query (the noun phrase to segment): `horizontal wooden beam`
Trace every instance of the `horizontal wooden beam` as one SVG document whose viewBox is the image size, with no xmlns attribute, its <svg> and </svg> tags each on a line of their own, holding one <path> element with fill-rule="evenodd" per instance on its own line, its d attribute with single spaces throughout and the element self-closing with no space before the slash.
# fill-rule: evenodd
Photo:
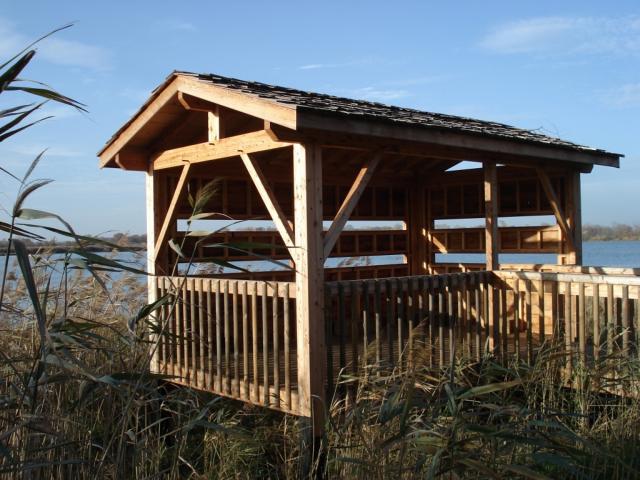
<svg viewBox="0 0 640 480">
<path fill-rule="evenodd" d="M 195 164 L 213 160 L 219 160 L 238 156 L 242 153 L 253 153 L 292 146 L 292 143 L 276 141 L 265 131 L 253 132 L 220 139 L 215 145 L 208 142 L 168 150 L 155 154 L 152 158 L 154 171 L 176 167 L 188 162 Z"/>
<path fill-rule="evenodd" d="M 425 153 L 430 150 L 439 156 L 469 160 L 480 160 L 517 161 L 517 159 L 546 160 L 565 162 L 582 163 L 618 167 L 621 155 L 595 150 L 577 150 L 560 146 L 486 135 L 476 135 L 447 129 L 353 118 L 349 116 L 340 117 L 333 114 L 320 113 L 312 110 L 298 109 L 297 130 L 303 133 L 307 131 L 322 131 L 355 135 L 363 137 L 376 137 L 380 139 L 415 142 L 424 144 Z"/>
</svg>

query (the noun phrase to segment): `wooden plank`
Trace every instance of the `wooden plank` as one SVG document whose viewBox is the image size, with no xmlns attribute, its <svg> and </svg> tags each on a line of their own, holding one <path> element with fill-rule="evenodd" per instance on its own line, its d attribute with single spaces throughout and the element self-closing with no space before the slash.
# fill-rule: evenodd
<svg viewBox="0 0 640 480">
<path fill-rule="evenodd" d="M 332 222 L 330 227 L 324 237 L 323 247 L 324 257 L 328 257 L 345 225 L 351 215 L 364 191 L 375 171 L 382 157 L 383 152 L 376 152 L 361 168 L 344 200 Z"/>
<path fill-rule="evenodd" d="M 280 362 L 279 360 L 280 356 L 279 335 L 279 299 L 277 295 L 275 295 L 272 300 L 272 341 L 273 363 L 273 380 L 274 394 L 272 398 L 272 403 L 276 408 L 280 408 L 280 370 L 279 366 Z"/>
<path fill-rule="evenodd" d="M 262 343 L 263 365 L 263 396 L 262 401 L 265 406 L 269 406 L 269 390 L 270 386 L 269 379 L 269 370 L 268 359 L 269 345 L 268 309 L 267 283 L 262 281 L 261 297 L 262 301 L 261 303 L 262 321 Z"/>
<path fill-rule="evenodd" d="M 379 365 L 381 361 L 381 336 L 382 332 L 381 317 L 381 296 L 380 281 L 376 279 L 374 286 L 374 310 L 375 332 L 375 355 L 376 365 Z"/>
<path fill-rule="evenodd" d="M 289 248 L 293 259 L 295 260 L 294 240 L 293 242 L 294 234 L 293 229 L 279 205 L 274 194 L 269 185 L 257 162 L 253 161 L 251 157 L 245 153 L 241 153 L 240 156 L 252 180 L 255 187 L 263 201 L 263 202 L 284 242 L 285 246 Z"/>
<path fill-rule="evenodd" d="M 578 305 L 577 320 L 578 324 L 579 356 L 581 362 L 586 362 L 586 343 L 587 339 L 586 324 L 586 316 L 585 293 L 585 284 L 581 282 L 578 286 Z"/>
<path fill-rule="evenodd" d="M 575 251 L 575 241 L 573 232 L 567 222 L 567 218 L 562 210 L 560 203 L 551 183 L 549 177 L 545 171 L 541 169 L 536 169 L 538 176 L 548 200 L 552 208 L 556 220 L 564 235 L 570 251 Z"/>
<path fill-rule="evenodd" d="M 594 358 L 597 364 L 600 357 L 601 342 L 600 335 L 600 309 L 599 286 L 598 284 L 592 284 L 592 292 L 593 290 L 592 299 L 593 331 L 593 345 L 594 343 L 593 352 Z"/>
<path fill-rule="evenodd" d="M 527 342 L 526 350 L 527 362 L 532 365 L 533 359 L 533 347 L 532 308 L 532 284 L 531 280 L 525 279 L 525 294 L 526 336 Z"/>
<path fill-rule="evenodd" d="M 260 383 L 259 370 L 259 348 L 258 309 L 258 283 L 254 281 L 251 284 L 251 301 L 252 339 L 252 349 L 253 371 L 253 382 L 256 388 L 254 390 L 255 395 L 252 397 L 254 402 L 260 403 L 258 387 Z"/>
<path fill-rule="evenodd" d="M 204 294 L 204 278 L 195 279 L 198 301 L 198 333 L 199 355 L 199 369 L 198 373 L 199 379 L 199 384 L 201 388 L 205 388 L 209 385 L 206 379 L 206 373 L 205 362 L 206 358 L 205 345 L 205 319 L 206 311 L 205 313 L 206 300 Z"/>
<path fill-rule="evenodd" d="M 289 284 L 283 284 L 283 324 L 284 359 L 285 405 L 287 409 L 292 409 L 291 398 L 291 386 L 290 351 L 290 345 L 291 341 L 290 336 L 290 307 Z"/>
<path fill-rule="evenodd" d="M 571 283 L 569 282 L 565 284 L 564 307 L 565 340 L 566 370 L 567 377 L 571 379 L 571 375 L 573 368 L 573 336 L 574 328 L 572 314 L 572 306 Z"/>
<path fill-rule="evenodd" d="M 222 308 L 221 301 L 222 303 L 221 280 L 216 280 L 215 301 L 215 308 L 216 338 L 216 362 L 217 384 L 217 392 L 223 392 L 222 373 L 222 349 L 223 337 L 222 324 L 223 320 L 222 313 Z"/>
<path fill-rule="evenodd" d="M 499 269 L 499 263 L 498 254 L 500 249 L 499 242 L 497 213 L 498 211 L 498 188 L 496 162 L 486 162 L 483 164 L 484 172 L 484 193 L 485 215 L 485 240 L 486 262 L 486 270 L 491 271 Z"/>
<path fill-rule="evenodd" d="M 153 251 L 153 260 L 157 259 L 160 252 L 164 245 L 168 231 L 175 219 L 176 209 L 179 201 L 183 194 L 183 190 L 186 184 L 191 166 L 189 163 L 184 164 L 175 190 L 168 208 L 163 222 L 154 244 Z"/>
<path fill-rule="evenodd" d="M 249 384 L 250 380 L 249 375 L 250 368 L 249 361 L 249 322 L 248 299 L 248 282 L 242 282 L 241 291 L 241 296 L 242 302 L 241 306 L 242 318 L 242 333 L 243 345 L 242 349 L 243 357 L 243 366 L 242 370 L 243 376 L 242 382 L 243 386 L 243 393 L 242 397 L 246 399 L 250 399 L 250 391 Z"/>
<path fill-rule="evenodd" d="M 214 326 L 215 318 L 213 315 L 213 308 L 211 290 L 212 279 L 206 279 L 206 290 L 207 338 L 207 348 L 208 370 L 208 380 L 207 385 L 209 390 L 213 390 L 215 377 L 214 370 L 214 354 L 215 350 L 214 341 Z"/>
<path fill-rule="evenodd" d="M 232 395 L 231 385 L 232 381 L 231 358 L 231 338 L 232 334 L 231 329 L 231 314 L 232 312 L 229 304 L 230 282 L 224 282 L 223 291 L 223 313 L 224 321 L 223 325 L 224 335 L 224 362 L 225 366 L 224 370 L 225 378 L 225 393 Z"/>
<path fill-rule="evenodd" d="M 621 317 L 623 332 L 622 338 L 623 342 L 623 351 L 625 355 L 629 355 L 630 341 L 631 329 L 631 325 L 629 307 L 629 287 L 626 285 L 622 287 L 621 310 Z"/>
<path fill-rule="evenodd" d="M 157 171 L 182 165 L 186 162 L 194 164 L 237 157 L 242 153 L 249 154 L 292 146 L 291 143 L 274 141 L 265 130 L 257 131 L 223 138 L 214 144 L 207 142 L 157 152 L 152 157 L 153 170 Z"/>
<path fill-rule="evenodd" d="M 324 259 L 322 237 L 322 158 L 320 146 L 295 144 L 293 150 L 295 243 L 298 248 L 296 267 L 296 307 L 298 370 L 298 393 L 300 401 L 299 410 L 304 415 L 312 417 L 313 431 L 314 437 L 322 436 L 325 416 L 324 381 L 326 377 L 325 350 L 325 330 L 323 326 L 324 278 Z"/>
</svg>

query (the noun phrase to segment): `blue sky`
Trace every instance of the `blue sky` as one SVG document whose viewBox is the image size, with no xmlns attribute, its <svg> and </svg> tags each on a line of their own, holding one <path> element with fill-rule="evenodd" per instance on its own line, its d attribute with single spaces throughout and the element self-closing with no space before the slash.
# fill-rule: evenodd
<svg viewBox="0 0 640 480">
<path fill-rule="evenodd" d="M 57 117 L 0 146 L 0 166 L 21 173 L 39 150 L 50 148 L 38 172 L 41 177 L 53 178 L 56 182 L 33 197 L 28 206 L 59 212 L 80 231 L 93 234 L 109 231 L 144 232 L 144 183 L 142 174 L 98 169 L 95 154 L 115 130 L 135 112 L 151 91 L 174 69 L 207 72 L 434 111 L 504 122 L 627 155 L 620 170 L 596 167 L 591 175 L 583 176 L 583 219 L 590 223 L 640 223 L 640 49 L 640 7 L 637 1 L 570 1 L 504 2 L 500 1 L 416 2 L 396 1 L 257 2 L 166 2 L 162 1 L 98 2 L 6 2 L 0 14 L 0 57 L 8 58 L 38 36 L 72 20 L 76 25 L 41 44 L 37 58 L 24 77 L 41 80 L 88 105 L 88 116 L 52 104 L 46 110 Z M 15 185 L 3 177 L 0 181 L 0 205 L 5 208 L 12 203 Z"/>
</svg>

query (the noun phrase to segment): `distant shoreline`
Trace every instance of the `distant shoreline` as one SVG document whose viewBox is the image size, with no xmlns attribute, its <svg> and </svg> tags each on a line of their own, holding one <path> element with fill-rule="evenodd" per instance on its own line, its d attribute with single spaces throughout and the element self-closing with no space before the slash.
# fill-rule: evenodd
<svg viewBox="0 0 640 480">
<path fill-rule="evenodd" d="M 26 246 L 28 253 L 32 254 L 37 253 L 50 253 L 54 254 L 67 253 L 78 248 L 76 245 L 59 245 L 54 244 L 50 245 L 28 245 Z M 111 252 L 117 249 L 99 245 L 90 245 L 82 247 L 87 252 L 99 253 Z M 137 252 L 146 250 L 146 244 L 136 244 L 132 245 L 121 246 L 116 250 L 120 251 L 133 251 Z M 0 255 L 15 255 L 14 251 L 7 252 L 6 246 L 0 249 Z"/>
</svg>

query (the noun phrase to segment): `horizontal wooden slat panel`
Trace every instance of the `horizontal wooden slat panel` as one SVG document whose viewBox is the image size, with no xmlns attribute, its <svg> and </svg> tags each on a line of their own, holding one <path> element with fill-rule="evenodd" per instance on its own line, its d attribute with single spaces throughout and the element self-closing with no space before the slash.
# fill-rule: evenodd
<svg viewBox="0 0 640 480">
<path fill-rule="evenodd" d="M 281 238 L 276 231 L 230 231 L 212 235 L 205 238 L 190 236 L 177 241 L 183 245 L 182 249 L 188 258 L 193 255 L 193 261 L 198 262 L 208 258 L 215 258 L 227 260 L 254 260 L 259 256 L 277 260 L 288 259 L 289 255 L 285 249 Z M 353 257 L 381 255 L 405 254 L 407 250 L 407 231 L 403 230 L 347 230 L 342 233 L 329 257 Z M 198 249 L 194 252 L 197 240 L 201 240 Z"/>
<path fill-rule="evenodd" d="M 503 227 L 499 229 L 500 239 L 500 253 L 558 253 L 561 249 L 561 234 L 558 226 L 550 226 L 530 227 Z M 458 228 L 435 230 L 431 232 L 431 238 L 434 250 L 438 253 L 485 253 L 485 228 Z"/>
</svg>

